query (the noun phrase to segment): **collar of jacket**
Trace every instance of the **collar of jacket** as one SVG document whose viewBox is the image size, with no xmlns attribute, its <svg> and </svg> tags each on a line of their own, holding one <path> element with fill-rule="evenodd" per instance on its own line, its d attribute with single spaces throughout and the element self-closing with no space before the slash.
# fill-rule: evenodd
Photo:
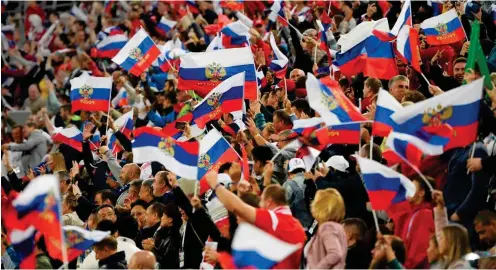
<svg viewBox="0 0 496 270">
<path fill-rule="evenodd" d="M 287 215 L 292 215 L 292 213 L 289 206 L 280 206 L 273 209 L 274 214 L 275 213 Z"/>
<path fill-rule="evenodd" d="M 135 241 L 129 238 L 120 236 L 115 239 L 119 242 L 124 242 L 129 243 L 135 246 L 136 246 Z"/>
</svg>

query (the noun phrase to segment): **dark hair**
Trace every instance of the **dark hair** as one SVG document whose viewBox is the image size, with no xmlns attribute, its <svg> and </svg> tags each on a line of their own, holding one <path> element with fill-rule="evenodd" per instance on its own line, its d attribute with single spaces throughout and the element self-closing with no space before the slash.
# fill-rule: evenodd
<svg viewBox="0 0 496 270">
<path fill-rule="evenodd" d="M 275 204 L 280 206 L 284 205 L 288 205 L 287 204 L 286 192 L 284 188 L 277 184 L 271 184 L 264 189 L 265 198 L 270 198 Z"/>
<path fill-rule="evenodd" d="M 170 103 L 174 105 L 177 104 L 178 100 L 177 99 L 176 92 L 174 91 L 168 91 L 165 95 L 165 99 L 170 101 Z"/>
<path fill-rule="evenodd" d="M 426 202 L 432 202 L 432 194 L 430 189 L 427 185 L 425 181 L 419 176 L 418 175 L 413 178 L 413 181 L 416 181 L 419 185 L 420 189 L 424 190 L 425 191 L 423 199 Z M 434 189 L 436 188 L 434 179 L 428 176 L 426 176 L 426 178 L 429 183 Z"/>
<path fill-rule="evenodd" d="M 295 88 L 306 88 L 306 76 L 300 76 L 302 77 L 298 77 L 295 81 Z"/>
<path fill-rule="evenodd" d="M 404 264 L 406 257 L 406 249 L 404 243 L 399 237 L 393 235 L 391 243 L 391 247 L 394 252 L 397 259 L 401 264 Z"/>
<path fill-rule="evenodd" d="M 158 202 L 154 202 L 147 208 L 150 209 L 153 213 L 157 214 L 158 218 L 161 218 L 163 215 L 165 210 L 164 209 L 164 204 Z"/>
<path fill-rule="evenodd" d="M 101 240 L 101 241 L 94 244 L 93 247 L 99 250 L 103 250 L 103 249 L 107 248 L 111 250 L 117 250 L 118 244 L 117 240 L 111 236 L 106 236 L 106 237 Z"/>
<path fill-rule="evenodd" d="M 458 63 L 465 63 L 467 62 L 467 58 L 463 57 L 458 57 L 460 58 L 456 58 L 453 62 L 453 66 L 457 64 Z"/>
<path fill-rule="evenodd" d="M 299 168 L 294 170 L 291 172 L 287 172 L 290 174 L 304 173 L 305 171 L 305 169 L 301 168 Z"/>
<path fill-rule="evenodd" d="M 488 210 L 483 210 L 479 212 L 478 213 L 474 220 L 474 224 L 476 223 L 480 223 L 485 226 L 488 225 L 492 224 L 490 223 L 496 221 L 496 213 L 492 211 Z"/>
<path fill-rule="evenodd" d="M 382 86 L 382 84 L 380 80 L 376 78 L 370 77 L 365 80 L 364 84 L 368 86 L 373 93 L 377 94 Z"/>
<path fill-rule="evenodd" d="M 44 236 L 41 236 L 38 240 L 37 242 L 36 240 L 36 247 L 41 251 L 46 254 L 47 254 L 47 249 Z"/>
<path fill-rule="evenodd" d="M 415 103 L 425 100 L 426 98 L 422 93 L 416 90 L 410 90 L 412 91 L 407 91 L 404 97 L 404 100 L 402 101 L 409 101 Z"/>
<path fill-rule="evenodd" d="M 119 217 L 118 221 L 116 223 L 117 231 L 119 234 L 119 236 L 126 237 L 131 239 L 135 239 L 138 233 L 138 224 L 136 220 L 132 217 L 129 215 L 124 215 Z"/>
<path fill-rule="evenodd" d="M 149 205 L 143 200 L 139 199 L 135 201 L 136 202 L 131 203 L 131 209 L 135 207 L 136 206 L 142 206 L 145 210 L 147 209 Z"/>
<path fill-rule="evenodd" d="M 101 220 L 103 221 L 99 221 L 96 227 L 97 230 L 102 231 L 108 231 L 112 236 L 117 230 L 117 225 L 111 221 L 107 220 Z"/>
<path fill-rule="evenodd" d="M 302 98 L 299 98 L 292 101 L 291 106 L 296 108 L 298 110 L 302 111 L 306 114 L 310 116 L 311 109 L 310 108 L 309 104 L 307 100 Z"/>
<path fill-rule="evenodd" d="M 232 165 L 232 163 L 231 162 L 227 162 L 223 164 L 219 167 L 218 172 L 219 173 L 227 173 Z"/>
<path fill-rule="evenodd" d="M 160 180 L 161 181 L 165 183 L 165 186 L 170 187 L 171 187 L 169 182 L 167 178 L 167 177 L 169 173 L 168 171 L 159 171 L 161 172 L 157 172 L 156 177 L 158 176 Z"/>
<path fill-rule="evenodd" d="M 97 213 L 102 209 L 107 208 L 111 208 L 114 212 L 115 214 L 115 208 L 111 205 L 108 204 L 104 204 L 100 206 L 97 208 Z"/>
<path fill-rule="evenodd" d="M 175 203 L 169 203 L 165 205 L 163 209 L 164 211 L 164 213 L 167 217 L 172 218 L 173 222 L 173 228 L 179 229 L 181 227 L 182 223 L 181 213 L 180 213 L 179 209 L 176 205 Z"/>
<path fill-rule="evenodd" d="M 267 161 L 271 160 L 274 154 L 273 153 L 269 146 L 263 145 L 261 146 L 257 146 L 253 148 L 252 153 L 253 159 L 254 161 L 258 161 L 264 164 L 266 164 Z"/>
<path fill-rule="evenodd" d="M 292 121 L 290 116 L 285 110 L 281 109 L 276 111 L 275 110 L 273 117 L 275 116 L 279 117 L 277 118 L 285 124 L 283 125 L 292 125 Z"/>
<path fill-rule="evenodd" d="M 134 180 L 130 182 L 130 187 L 137 188 L 139 191 L 141 188 L 141 187 L 143 180 Z"/>
<path fill-rule="evenodd" d="M 71 104 L 67 104 L 63 105 L 59 108 L 65 111 L 67 111 L 71 112 L 72 108 Z"/>
<path fill-rule="evenodd" d="M 18 124 L 14 125 L 12 128 L 12 132 L 14 129 L 20 128 L 22 131 L 23 126 L 21 125 L 16 125 Z"/>
<path fill-rule="evenodd" d="M 103 202 L 108 199 L 113 204 L 111 205 L 115 205 L 117 199 L 113 192 L 109 189 L 103 189 L 105 190 L 101 190 L 95 193 L 95 197 L 98 194 L 100 194 L 102 201 Z"/>
<path fill-rule="evenodd" d="M 367 226 L 365 222 L 362 219 L 358 218 L 346 218 L 342 223 L 343 227 L 349 226 L 354 228 L 353 235 L 356 239 L 360 240 L 364 238 L 367 231 Z"/>
<path fill-rule="evenodd" d="M 380 148 L 377 144 L 374 144 L 373 146 L 372 155 L 373 155 L 372 159 L 377 162 L 382 163 L 382 152 Z M 361 149 L 360 150 L 360 155 L 362 152 L 366 154 L 366 158 L 370 158 L 370 143 L 366 143 L 368 144 L 363 145 Z"/>
<path fill-rule="evenodd" d="M 260 196 L 252 192 L 246 192 L 248 193 L 244 193 L 239 196 L 242 201 L 247 204 L 253 207 L 258 208 L 260 207 Z"/>
</svg>

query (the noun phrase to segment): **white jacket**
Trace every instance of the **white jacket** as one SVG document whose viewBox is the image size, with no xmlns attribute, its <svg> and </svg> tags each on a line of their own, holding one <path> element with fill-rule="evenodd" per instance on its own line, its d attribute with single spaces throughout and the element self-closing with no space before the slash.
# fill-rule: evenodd
<svg viewBox="0 0 496 270">
<path fill-rule="evenodd" d="M 120 251 L 124 251 L 125 253 L 125 257 L 128 264 L 130 260 L 130 259 L 135 252 L 140 251 L 140 249 L 136 247 L 135 242 L 131 239 L 124 237 L 119 237 L 117 238 L 118 244 L 117 251 L 120 252 Z M 84 260 L 82 264 L 77 268 L 79 269 L 97 269 L 99 268 L 98 263 L 95 256 L 95 252 L 93 251 L 92 250 Z"/>
</svg>

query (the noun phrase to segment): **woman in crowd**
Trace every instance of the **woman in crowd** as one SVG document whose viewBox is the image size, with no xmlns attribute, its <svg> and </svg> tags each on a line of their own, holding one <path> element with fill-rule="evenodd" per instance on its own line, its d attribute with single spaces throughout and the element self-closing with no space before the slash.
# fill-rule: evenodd
<svg viewBox="0 0 496 270">
<path fill-rule="evenodd" d="M 56 173 L 60 171 L 66 171 L 66 165 L 64 157 L 62 153 L 58 152 L 53 152 L 55 153 L 51 153 L 47 156 L 46 163 L 48 168 L 51 173 Z"/>
<path fill-rule="evenodd" d="M 84 222 L 80 219 L 76 211 L 76 207 L 78 206 L 78 202 L 76 197 L 72 194 L 69 193 L 63 196 L 62 205 L 62 211 L 63 217 L 62 215 L 63 224 L 66 225 L 71 225 L 75 226 L 82 227 L 84 226 Z"/>
</svg>

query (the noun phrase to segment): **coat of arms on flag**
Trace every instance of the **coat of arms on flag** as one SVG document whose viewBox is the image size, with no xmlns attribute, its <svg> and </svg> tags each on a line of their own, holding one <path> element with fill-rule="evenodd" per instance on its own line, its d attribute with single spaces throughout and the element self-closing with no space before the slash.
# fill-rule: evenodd
<svg viewBox="0 0 496 270">
<path fill-rule="evenodd" d="M 169 137 L 165 138 L 161 138 L 161 139 L 158 145 L 158 148 L 168 155 L 170 156 L 174 156 L 174 148 L 175 142 Z"/>
<path fill-rule="evenodd" d="M 226 76 L 226 71 L 224 67 L 221 64 L 217 63 L 213 62 L 215 63 L 210 64 L 205 67 L 205 76 L 212 82 L 217 82 L 221 80 L 222 80 L 223 77 Z"/>
</svg>

